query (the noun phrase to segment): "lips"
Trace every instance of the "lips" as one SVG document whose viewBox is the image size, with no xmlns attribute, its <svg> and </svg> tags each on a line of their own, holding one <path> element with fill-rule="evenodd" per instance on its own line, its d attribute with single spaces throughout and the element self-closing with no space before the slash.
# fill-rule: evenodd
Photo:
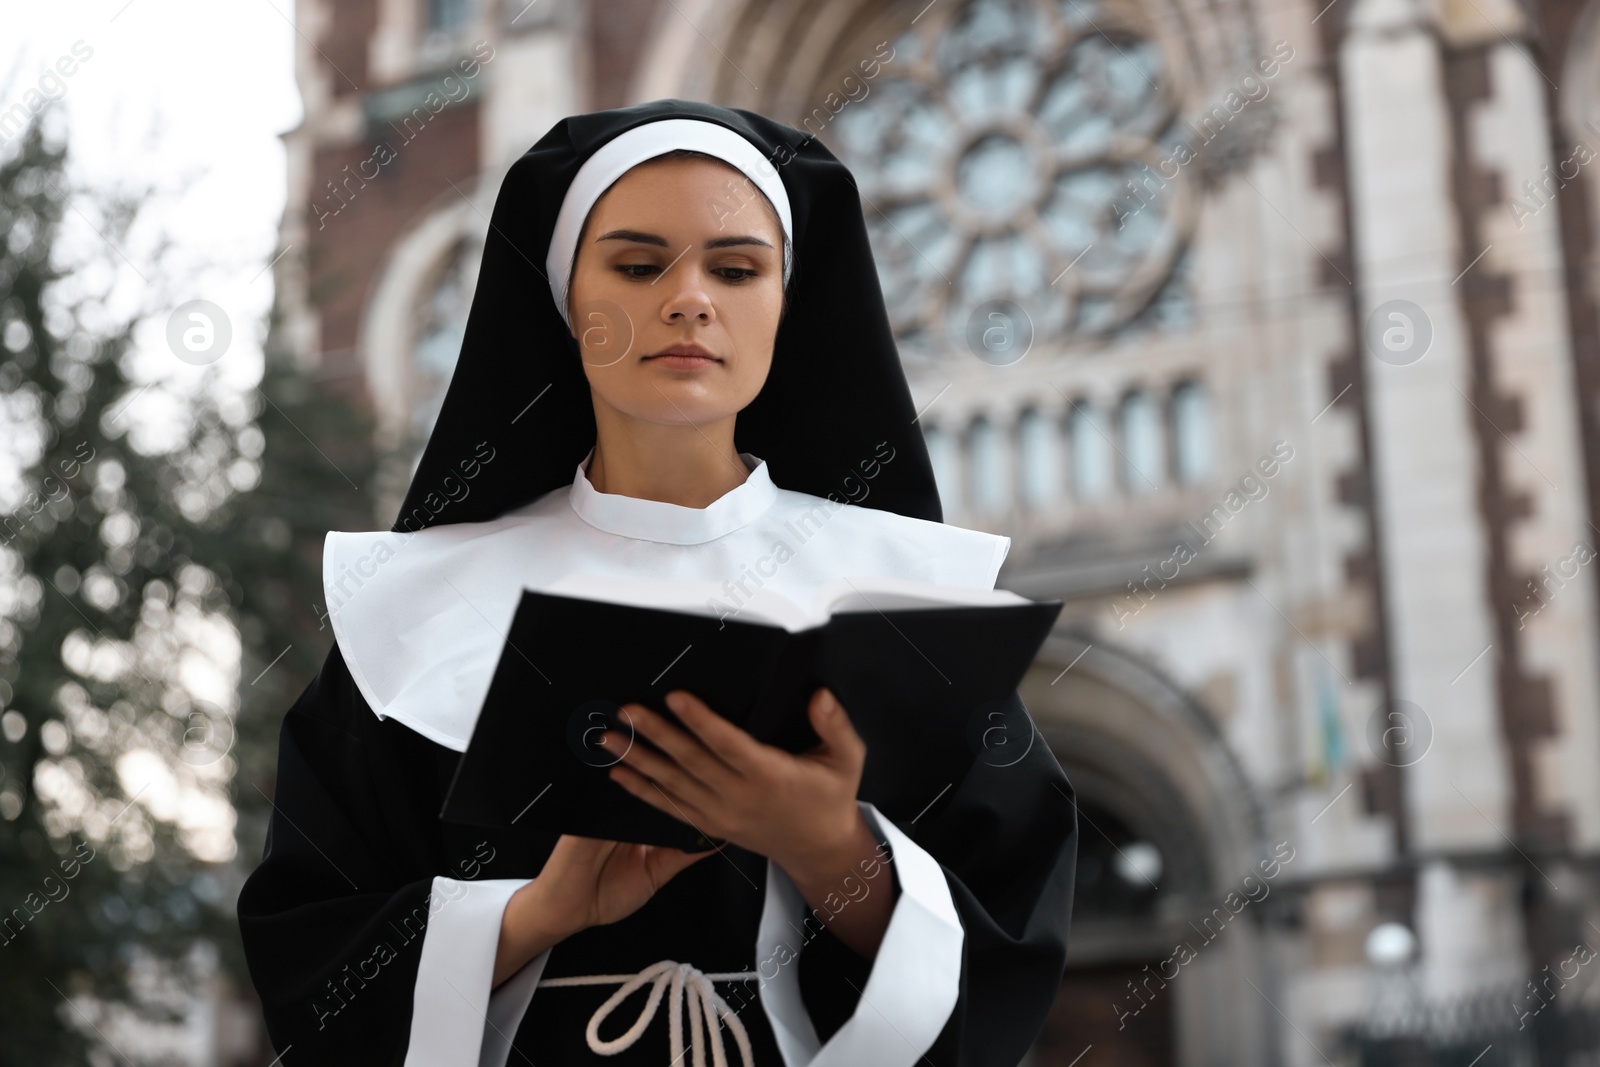
<svg viewBox="0 0 1600 1067">
<path fill-rule="evenodd" d="M 671 358 L 678 357 L 675 362 L 689 362 L 696 359 L 707 361 L 721 362 L 721 361 L 705 348 L 696 344 L 678 344 L 664 349 L 644 358 L 649 359 Z"/>
<path fill-rule="evenodd" d="M 721 361 L 714 358 L 686 355 L 667 354 L 652 357 L 648 360 L 668 369 L 687 370 L 697 370 L 708 369 L 713 366 L 718 365 Z"/>
</svg>

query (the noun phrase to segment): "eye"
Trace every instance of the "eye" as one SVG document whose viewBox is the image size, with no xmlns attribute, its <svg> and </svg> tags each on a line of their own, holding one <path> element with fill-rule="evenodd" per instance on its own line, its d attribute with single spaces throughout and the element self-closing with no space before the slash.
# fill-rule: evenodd
<svg viewBox="0 0 1600 1067">
<path fill-rule="evenodd" d="M 731 284 L 740 284 L 757 275 L 758 271 L 754 269 L 733 267 L 714 268 L 712 272 L 722 277 Z M 660 268 L 653 264 L 621 264 L 614 269 L 627 278 L 642 279 L 648 278 L 652 272 L 658 272 Z"/>
</svg>

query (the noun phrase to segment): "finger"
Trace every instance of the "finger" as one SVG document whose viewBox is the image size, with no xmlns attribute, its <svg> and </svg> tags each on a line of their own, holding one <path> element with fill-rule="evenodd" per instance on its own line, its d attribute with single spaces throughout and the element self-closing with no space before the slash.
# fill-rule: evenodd
<svg viewBox="0 0 1600 1067">
<path fill-rule="evenodd" d="M 776 751 L 775 747 L 759 742 L 747 732 L 718 714 L 694 694 L 686 690 L 674 690 L 666 695 L 667 705 L 695 735 L 704 747 L 735 773 L 742 773 Z"/>
<path fill-rule="evenodd" d="M 808 710 L 811 724 L 821 739 L 829 757 L 837 757 L 848 763 L 864 760 L 865 744 L 851 722 L 848 714 L 831 690 L 824 687 L 814 693 Z"/>
<path fill-rule="evenodd" d="M 688 825 L 707 836 L 720 836 L 709 833 L 701 827 L 712 821 L 704 814 L 703 809 L 685 796 L 629 767 L 617 766 L 611 769 L 609 776 L 630 793 L 659 810 Z"/>
<path fill-rule="evenodd" d="M 690 795 L 695 791 L 689 780 L 668 761 L 663 761 L 660 757 L 648 755 L 637 761 L 631 753 L 626 762 L 612 767 L 608 773 L 609 777 L 634 793 L 650 801 L 658 789 L 672 796 L 675 801 L 699 807 Z"/>
<path fill-rule="evenodd" d="M 703 780 L 691 769 L 677 762 L 673 755 L 656 752 L 643 745 L 635 745 L 620 754 L 621 762 L 613 768 L 624 766 L 650 780 L 658 783 L 679 796 L 688 798 L 700 807 L 715 807 L 719 792 L 714 783 Z M 609 749 L 614 742 L 608 737 L 600 743 Z M 711 759 L 710 755 L 703 755 L 703 759 Z M 636 724 L 640 717 L 635 716 Z"/>
<path fill-rule="evenodd" d="M 682 729 L 640 704 L 628 704 L 620 712 L 623 719 L 669 756 L 682 768 L 706 784 L 726 783 L 739 772 L 701 742 L 696 734 Z M 707 708 L 707 714 L 719 718 Z"/>
</svg>

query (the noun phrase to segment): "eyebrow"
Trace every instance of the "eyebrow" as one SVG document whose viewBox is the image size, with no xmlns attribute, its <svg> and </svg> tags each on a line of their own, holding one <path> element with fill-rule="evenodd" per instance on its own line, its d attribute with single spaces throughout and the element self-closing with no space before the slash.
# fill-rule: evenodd
<svg viewBox="0 0 1600 1067">
<path fill-rule="evenodd" d="M 670 244 L 665 238 L 659 235 L 628 229 L 615 229 L 607 232 L 596 238 L 596 242 L 610 240 L 620 240 L 666 247 Z M 772 248 L 771 243 L 751 235 L 735 235 L 710 239 L 703 245 L 705 249 L 750 245 Z"/>
</svg>

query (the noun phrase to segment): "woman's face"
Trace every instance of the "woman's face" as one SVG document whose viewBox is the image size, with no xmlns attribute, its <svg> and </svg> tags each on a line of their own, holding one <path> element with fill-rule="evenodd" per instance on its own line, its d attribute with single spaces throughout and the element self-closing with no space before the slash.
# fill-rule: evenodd
<svg viewBox="0 0 1600 1067">
<path fill-rule="evenodd" d="M 656 423 L 701 425 L 734 416 L 755 398 L 768 375 L 783 300 L 781 227 L 769 203 L 739 171 L 707 159 L 681 158 L 649 162 L 629 170 L 595 203 L 580 237 L 570 291 L 571 331 L 578 340 L 595 403 L 632 417 Z M 672 360 L 657 354 L 678 345 L 699 345 L 711 359 Z"/>
</svg>

